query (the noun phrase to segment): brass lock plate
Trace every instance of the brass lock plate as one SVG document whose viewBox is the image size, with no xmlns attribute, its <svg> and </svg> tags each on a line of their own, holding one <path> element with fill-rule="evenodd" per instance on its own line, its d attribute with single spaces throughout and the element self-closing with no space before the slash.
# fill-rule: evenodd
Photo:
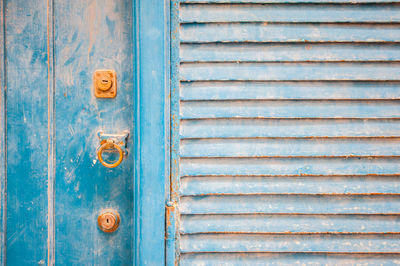
<svg viewBox="0 0 400 266">
<path fill-rule="evenodd" d="M 114 70 L 106 69 L 102 69 L 100 70 L 96 70 L 93 75 L 93 81 L 94 93 L 97 98 L 115 98 L 117 93 L 117 80 L 116 73 Z"/>
</svg>

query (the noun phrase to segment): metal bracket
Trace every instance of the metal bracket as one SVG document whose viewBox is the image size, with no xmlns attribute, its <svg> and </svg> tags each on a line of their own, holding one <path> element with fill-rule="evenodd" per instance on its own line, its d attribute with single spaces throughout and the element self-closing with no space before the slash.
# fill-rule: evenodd
<svg viewBox="0 0 400 266">
<path fill-rule="evenodd" d="M 127 147 L 127 139 L 129 135 L 129 131 L 126 130 L 119 134 L 111 134 L 105 133 L 102 131 L 98 131 L 97 135 L 98 135 L 99 140 L 100 144 L 101 145 L 109 140 L 111 140 L 116 144 L 120 146 L 126 156 L 128 152 Z"/>
</svg>

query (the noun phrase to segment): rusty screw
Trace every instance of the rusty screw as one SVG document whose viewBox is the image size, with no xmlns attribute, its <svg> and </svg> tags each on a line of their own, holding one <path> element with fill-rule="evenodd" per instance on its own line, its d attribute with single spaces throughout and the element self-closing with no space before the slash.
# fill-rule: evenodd
<svg viewBox="0 0 400 266">
<path fill-rule="evenodd" d="M 118 213 L 116 211 L 112 210 L 105 210 L 98 216 L 98 220 L 97 218 L 99 228 L 103 231 L 109 233 L 116 231 L 119 226 L 120 221 L 120 217 Z"/>
</svg>

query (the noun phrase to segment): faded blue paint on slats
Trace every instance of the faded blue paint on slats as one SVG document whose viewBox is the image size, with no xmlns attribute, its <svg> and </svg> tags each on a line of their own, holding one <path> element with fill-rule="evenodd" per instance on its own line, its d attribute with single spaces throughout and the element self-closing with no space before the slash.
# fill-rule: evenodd
<svg viewBox="0 0 400 266">
<path fill-rule="evenodd" d="M 192 234 L 206 232 L 227 232 L 276 233 L 299 233 L 303 232 L 320 233 L 339 233 L 343 232 L 352 233 L 375 233 L 400 232 L 400 216 L 396 215 L 302 215 L 272 215 L 250 214 L 228 215 L 181 215 L 181 232 L 184 234 Z"/>
<path fill-rule="evenodd" d="M 182 120 L 180 130 L 181 138 L 234 138 L 239 137 L 243 138 L 262 137 L 358 137 L 374 137 L 379 136 L 392 137 L 396 137 L 400 136 L 400 122 L 396 119 L 306 119 L 260 119 L 255 118 L 251 119 L 209 119 L 187 120 Z"/>
<path fill-rule="evenodd" d="M 270 81 L 291 80 L 322 80 L 339 81 L 346 80 L 397 81 L 400 79 L 400 63 L 185 63 L 181 65 L 180 79 L 185 81 L 208 80 L 266 80 Z"/>
<path fill-rule="evenodd" d="M 397 42 L 400 38 L 400 28 L 394 25 L 381 25 L 373 24 L 369 25 L 347 24 L 342 25 L 334 24 L 324 24 L 320 25 L 304 24 L 296 24 L 292 25 L 280 24 L 256 23 L 224 23 L 220 24 L 216 23 L 197 24 L 185 24 L 181 26 L 181 41 L 193 43 L 222 42 L 368 42 Z"/>
<path fill-rule="evenodd" d="M 181 103 L 181 119 L 210 118 L 250 117 L 255 118 L 400 118 L 400 101 L 321 101 L 309 101 L 305 100 L 301 101 L 275 101 L 249 100 L 247 101 L 244 100 L 240 101 L 190 101 Z"/>
<path fill-rule="evenodd" d="M 400 134 L 398 106 L 399 92 L 399 48 L 398 5 L 396 1 L 284 0 L 183 0 L 180 10 L 180 60 L 179 64 L 180 80 L 180 105 L 173 108 L 173 115 L 179 114 L 179 157 L 180 180 L 176 180 L 180 194 L 180 265 L 308 265 L 396 264 L 400 262 L 398 224 L 400 212 L 398 138 Z"/>
<path fill-rule="evenodd" d="M 299 82 L 270 82 L 226 81 L 222 82 L 202 81 L 197 82 L 181 82 L 180 95 L 182 100 L 225 100 L 248 99 L 272 99 L 276 100 L 281 99 L 358 99 L 400 99 L 400 82 L 353 82 L 349 81 L 345 82 L 320 82 L 316 81 L 312 82 L 303 81 Z"/>
<path fill-rule="evenodd" d="M 181 159 L 181 175 L 300 175 L 304 174 L 311 175 L 350 175 L 385 174 L 389 175 L 394 174 L 400 174 L 400 165 L 397 158 L 362 158 L 352 157 L 348 158 L 345 156 L 342 158 L 291 158 L 289 157 L 277 158 L 199 158 Z"/>
<path fill-rule="evenodd" d="M 47 238 L 48 231 L 47 220 L 48 196 L 47 198 L 48 132 L 48 65 L 47 34 L 47 1 L 5 1 L 6 38 L 7 104 L 6 102 L 7 116 L 7 236 L 6 248 L 7 264 L 14 265 L 29 265 L 46 264 L 48 255 Z"/>
<path fill-rule="evenodd" d="M 331 43 L 320 44 L 310 43 L 273 44 L 245 43 L 238 44 L 234 43 L 218 43 L 216 44 L 182 44 L 180 49 L 181 57 L 183 62 L 213 62 L 217 61 L 224 62 L 235 62 L 239 61 L 252 62 L 260 62 L 267 61 L 271 62 L 320 61 L 339 62 L 348 61 L 382 61 L 387 60 L 400 61 L 400 46 L 396 44 L 353 44 Z"/>
<path fill-rule="evenodd" d="M 307 194 L 320 193 L 336 194 L 373 193 L 398 193 L 400 186 L 400 176 L 396 175 L 359 175 L 351 176 L 315 175 L 307 176 L 303 175 L 275 176 L 228 176 L 224 175 L 218 176 L 190 176 L 182 177 L 180 190 L 182 195 L 191 195 L 214 194 L 218 193 L 231 194 L 271 193 L 303 193 Z"/>
<path fill-rule="evenodd" d="M 315 139 L 261 139 L 256 138 L 252 139 L 213 139 L 185 140 L 181 142 L 181 157 L 251 157 L 284 156 L 400 156 L 400 138 L 387 139 L 385 138 L 376 139 L 372 138 L 350 139 Z"/>
<path fill-rule="evenodd" d="M 181 5 L 181 15 L 180 19 L 182 23 L 199 22 L 293 22 L 304 22 L 311 23 L 334 22 L 350 22 L 354 23 L 361 22 L 400 22 L 400 6 L 396 5 L 309 5 L 305 4 L 301 5 L 279 5 L 275 4 L 269 5 L 242 5 L 238 4 L 234 5 L 217 5 L 209 4 L 208 6 L 191 4 L 192 5 Z"/>
<path fill-rule="evenodd" d="M 180 210 L 182 214 L 230 214 L 260 213 L 271 214 L 275 213 L 288 214 L 400 214 L 400 194 L 394 195 L 296 195 L 288 195 L 282 194 L 278 195 L 258 194 L 252 195 L 221 195 L 199 196 L 186 196 L 181 198 L 181 203 Z"/>
<path fill-rule="evenodd" d="M 368 252 L 398 252 L 400 245 L 400 235 L 381 235 L 377 234 L 373 235 L 262 235 L 240 234 L 202 234 L 198 235 L 182 235 L 181 246 L 182 252 L 204 252 L 208 251 L 219 252 L 229 251 L 244 252 L 248 251 L 255 252 L 265 251 L 274 252 L 344 252 L 348 253 L 353 252 L 357 253 Z"/>
</svg>

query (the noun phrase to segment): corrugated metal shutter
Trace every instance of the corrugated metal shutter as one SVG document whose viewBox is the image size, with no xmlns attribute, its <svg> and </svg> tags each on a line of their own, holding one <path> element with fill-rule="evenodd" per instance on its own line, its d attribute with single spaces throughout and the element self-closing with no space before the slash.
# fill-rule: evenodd
<svg viewBox="0 0 400 266">
<path fill-rule="evenodd" d="M 247 0 L 185 0 L 180 3 L 179 14 L 180 61 L 179 68 L 179 149 L 180 203 L 179 249 L 181 265 L 260 264 L 324 264 L 337 265 L 361 263 L 380 264 L 400 263 L 400 122 L 400 5 L 392 1 L 291 0 Z"/>
</svg>

